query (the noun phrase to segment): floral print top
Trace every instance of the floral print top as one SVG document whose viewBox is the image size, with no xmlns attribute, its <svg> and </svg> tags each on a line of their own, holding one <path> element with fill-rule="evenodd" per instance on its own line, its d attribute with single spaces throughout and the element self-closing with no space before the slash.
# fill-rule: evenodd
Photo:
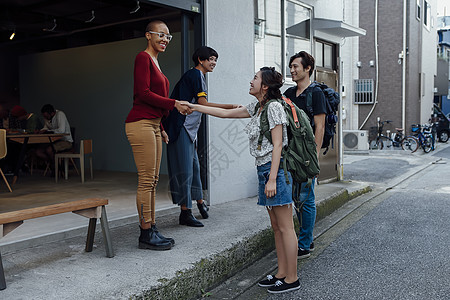
<svg viewBox="0 0 450 300">
<path fill-rule="evenodd" d="M 257 149 L 258 145 L 258 141 L 260 134 L 260 116 L 259 111 L 255 114 L 255 108 L 259 101 L 255 101 L 245 106 L 251 118 L 250 122 L 245 126 L 244 131 L 248 134 L 249 142 L 250 154 L 256 158 L 255 165 L 260 166 L 269 162 L 272 160 L 272 154 L 273 146 L 266 137 L 263 137 L 261 148 L 260 150 Z M 267 111 L 270 131 L 276 126 L 281 124 L 283 125 L 282 142 L 283 147 L 288 144 L 287 131 L 287 118 L 282 105 L 279 102 L 275 101 L 269 104 Z"/>
</svg>

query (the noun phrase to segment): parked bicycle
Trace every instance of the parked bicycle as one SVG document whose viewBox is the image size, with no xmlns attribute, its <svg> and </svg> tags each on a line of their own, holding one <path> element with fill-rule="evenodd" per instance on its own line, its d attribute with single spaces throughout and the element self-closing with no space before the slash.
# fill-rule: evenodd
<svg viewBox="0 0 450 300">
<path fill-rule="evenodd" d="M 425 153 L 429 153 L 431 151 L 435 149 L 435 136 L 433 133 L 432 125 L 426 124 L 422 125 L 418 124 L 413 124 L 412 127 L 412 131 L 414 135 L 414 136 L 417 140 L 420 147 L 422 147 L 422 148 Z"/>
<path fill-rule="evenodd" d="M 380 121 L 380 118 L 377 118 L 377 126 L 371 129 L 376 129 L 376 136 L 373 140 L 369 141 L 370 149 L 378 149 L 380 150 L 384 148 L 386 143 L 386 147 L 400 147 L 406 151 L 415 152 L 419 146 L 418 144 L 418 140 L 411 136 L 405 136 L 402 128 L 395 128 L 396 132 L 392 138 L 388 131 L 385 136 L 383 133 L 384 124 L 388 124 L 392 122 L 391 120 Z"/>
</svg>

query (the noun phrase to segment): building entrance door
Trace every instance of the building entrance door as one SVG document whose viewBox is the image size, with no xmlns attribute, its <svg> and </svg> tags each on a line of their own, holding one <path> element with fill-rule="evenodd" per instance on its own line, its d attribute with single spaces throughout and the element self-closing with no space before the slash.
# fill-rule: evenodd
<svg viewBox="0 0 450 300">
<path fill-rule="evenodd" d="M 323 155 L 324 149 L 320 151 L 319 159 L 320 169 L 319 181 L 337 179 L 338 177 L 338 167 L 337 169 L 339 150 L 338 152 L 339 142 L 338 132 L 336 132 L 334 139 L 331 144 L 326 155 Z M 336 71 L 327 70 L 319 69 L 319 67 L 316 71 L 316 81 L 323 83 L 337 91 L 338 91 L 338 75 Z M 339 119 L 340 121 L 340 117 L 338 114 Z"/>
</svg>

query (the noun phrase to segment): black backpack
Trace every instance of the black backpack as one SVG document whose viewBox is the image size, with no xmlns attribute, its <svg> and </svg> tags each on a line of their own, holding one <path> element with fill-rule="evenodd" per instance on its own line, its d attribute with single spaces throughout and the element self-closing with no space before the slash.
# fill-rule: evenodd
<svg viewBox="0 0 450 300">
<path fill-rule="evenodd" d="M 261 148 L 262 142 L 264 135 L 272 144 L 272 139 L 267 114 L 267 109 L 269 104 L 274 101 L 281 103 L 285 111 L 288 123 L 287 129 L 288 137 L 288 145 L 282 149 L 283 165 L 286 181 L 289 185 L 288 170 L 296 182 L 308 182 L 309 185 L 313 178 L 318 175 L 320 170 L 318 160 L 315 140 L 310 121 L 306 113 L 295 105 L 290 99 L 283 96 L 282 99 L 272 99 L 265 104 L 261 112 L 260 123 L 261 132 L 258 141 L 258 149 Z M 259 111 L 260 105 L 259 102 L 255 108 L 255 114 Z"/>
<path fill-rule="evenodd" d="M 306 104 L 309 116 L 313 116 L 312 101 L 312 94 L 314 87 L 319 87 L 325 95 L 327 110 L 325 121 L 324 135 L 321 149 L 322 148 L 326 149 L 323 154 L 325 155 L 329 149 L 330 143 L 332 148 L 334 148 L 334 136 L 336 132 L 336 126 L 338 119 L 337 112 L 339 108 L 340 98 L 339 94 L 333 89 L 322 83 L 314 82 L 307 88 L 308 92 L 306 98 L 307 103 Z M 314 121 L 312 118 L 312 127 Z"/>
</svg>

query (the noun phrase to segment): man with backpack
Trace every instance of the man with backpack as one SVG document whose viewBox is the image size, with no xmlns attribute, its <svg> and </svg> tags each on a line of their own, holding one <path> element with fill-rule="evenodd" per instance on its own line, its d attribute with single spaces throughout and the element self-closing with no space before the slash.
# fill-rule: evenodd
<svg viewBox="0 0 450 300">
<path fill-rule="evenodd" d="M 309 116 L 315 137 L 317 155 L 319 155 L 324 136 L 327 111 L 327 101 L 321 88 L 315 83 L 312 84 L 310 78 L 314 70 L 315 65 L 315 61 L 313 57 L 305 51 L 301 51 L 290 58 L 289 66 L 292 79 L 297 85 L 290 88 L 285 91 L 284 95 L 293 102 Z M 310 256 L 310 251 L 314 250 L 313 235 L 313 231 L 316 215 L 316 209 L 314 188 L 315 178 L 310 182 L 293 182 L 293 197 L 300 226 L 298 242 L 298 259 L 306 258 Z M 308 105 L 308 102 L 312 103 Z"/>
</svg>

